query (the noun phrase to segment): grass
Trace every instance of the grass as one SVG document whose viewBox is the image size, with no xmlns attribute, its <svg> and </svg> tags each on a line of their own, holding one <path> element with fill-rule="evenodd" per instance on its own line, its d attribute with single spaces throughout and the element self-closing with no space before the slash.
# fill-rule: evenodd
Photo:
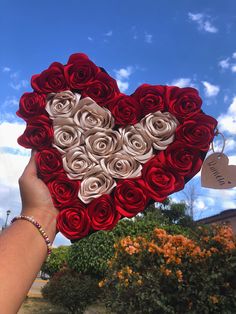
<svg viewBox="0 0 236 314">
<path fill-rule="evenodd" d="M 52 305 L 44 299 L 42 298 L 30 298 L 30 297 L 25 300 L 18 313 L 19 314 L 69 314 L 69 312 L 65 310 L 64 310 L 60 307 Z M 85 311 L 85 314 L 107 314 L 109 313 L 103 305 L 99 304 L 100 305 L 96 304 L 91 306 Z"/>
</svg>

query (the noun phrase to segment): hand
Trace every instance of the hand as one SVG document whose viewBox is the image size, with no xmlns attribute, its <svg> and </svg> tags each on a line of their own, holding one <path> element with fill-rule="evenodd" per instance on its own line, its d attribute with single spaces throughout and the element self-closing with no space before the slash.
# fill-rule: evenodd
<svg viewBox="0 0 236 314">
<path fill-rule="evenodd" d="M 54 207 L 52 199 L 49 191 L 46 185 L 42 180 L 38 178 L 37 173 L 37 169 L 34 157 L 35 153 L 36 152 L 32 152 L 31 158 L 22 175 L 19 180 L 20 191 L 22 202 L 22 215 L 34 216 L 35 218 L 49 215 L 50 217 L 55 216 L 55 218 L 58 213 L 57 209 Z"/>
</svg>

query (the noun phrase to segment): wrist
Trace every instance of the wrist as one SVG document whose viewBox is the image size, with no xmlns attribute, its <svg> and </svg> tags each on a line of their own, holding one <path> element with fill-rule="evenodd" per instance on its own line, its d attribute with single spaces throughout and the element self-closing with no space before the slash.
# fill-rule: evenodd
<svg viewBox="0 0 236 314">
<path fill-rule="evenodd" d="M 56 228 L 56 224 L 57 212 L 55 209 L 54 211 L 49 209 L 39 208 L 22 208 L 21 215 L 33 217 L 35 221 L 36 221 L 40 224 L 47 235 L 48 236 L 51 243 L 53 242 L 57 232 Z"/>
</svg>

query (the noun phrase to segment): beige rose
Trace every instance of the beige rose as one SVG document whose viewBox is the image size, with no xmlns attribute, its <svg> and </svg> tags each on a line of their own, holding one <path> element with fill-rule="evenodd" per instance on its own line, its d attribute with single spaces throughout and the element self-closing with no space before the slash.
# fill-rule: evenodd
<svg viewBox="0 0 236 314">
<path fill-rule="evenodd" d="M 108 129 L 94 128 L 94 129 L 87 131 L 84 135 L 86 148 L 88 153 L 89 157 L 95 159 L 95 160 L 99 160 L 102 158 L 112 155 L 120 150 L 122 146 L 121 137 L 119 133 L 119 132 Z"/>
<path fill-rule="evenodd" d="M 123 153 L 117 153 L 107 158 L 101 159 L 100 163 L 103 170 L 108 173 L 108 174 L 114 178 L 123 179 L 130 178 L 134 178 L 140 176 L 141 174 L 142 167 L 140 163 L 136 161 L 133 157 Z"/>
<path fill-rule="evenodd" d="M 70 91 L 62 91 L 64 92 L 54 93 L 50 93 L 47 98 L 46 110 L 51 118 L 53 119 L 59 117 L 71 117 L 73 113 L 79 102 L 81 95 L 77 93 L 73 93 Z"/>
<path fill-rule="evenodd" d="M 79 102 L 79 110 L 76 111 L 74 115 L 74 120 L 77 125 L 82 129 L 86 131 L 92 129 L 96 127 L 98 127 L 106 129 L 113 128 L 114 124 L 114 119 L 111 114 L 111 112 L 107 109 L 101 107 L 97 104 L 90 98 L 86 97 Z"/>
<path fill-rule="evenodd" d="M 71 118 L 58 118 L 54 120 L 53 126 L 54 130 L 54 142 L 53 146 L 55 147 L 62 153 L 66 150 L 72 148 L 70 147 L 78 146 L 83 142 L 83 138 L 81 132 L 78 127 L 74 123 L 73 119 Z"/>
<path fill-rule="evenodd" d="M 63 165 L 64 169 L 67 173 L 67 175 L 70 179 L 75 180 L 80 180 L 84 177 L 86 173 L 90 171 L 92 167 L 93 167 L 97 164 L 95 162 L 90 160 L 87 154 L 86 150 L 84 146 L 80 146 L 78 147 L 74 147 L 68 150 L 62 157 Z"/>
<path fill-rule="evenodd" d="M 171 144 L 174 140 L 174 135 L 176 128 L 177 127 L 179 123 L 178 121 L 171 113 L 167 112 L 161 113 L 163 112 L 158 111 L 157 112 L 146 115 L 136 126 L 137 128 L 141 130 L 145 130 L 145 131 L 150 139 L 151 139 L 153 143 L 153 147 L 158 150 L 165 150 L 169 144 Z"/>
<path fill-rule="evenodd" d="M 113 189 L 116 185 L 116 182 L 106 173 L 103 170 L 98 164 L 97 166 L 93 167 L 84 177 L 81 183 L 78 195 L 79 199 L 86 204 L 90 203 L 93 199 L 97 198 L 104 194 L 110 194 Z"/>
<path fill-rule="evenodd" d="M 121 135 L 123 142 L 123 150 L 125 154 L 129 155 L 134 157 L 138 162 L 143 163 L 147 162 L 153 155 L 152 141 L 150 139 L 147 135 L 141 128 L 139 129 L 135 128 L 135 126 L 128 126 L 122 129 L 120 127 L 119 131 Z"/>
</svg>

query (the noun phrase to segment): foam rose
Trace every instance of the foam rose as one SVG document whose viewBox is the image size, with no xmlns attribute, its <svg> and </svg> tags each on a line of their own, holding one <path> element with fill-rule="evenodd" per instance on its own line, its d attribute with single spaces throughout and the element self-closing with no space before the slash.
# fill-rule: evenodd
<svg viewBox="0 0 236 314">
<path fill-rule="evenodd" d="M 135 126 L 129 126 L 123 129 L 119 129 L 119 131 L 121 135 L 123 143 L 123 149 L 125 153 L 129 155 L 134 157 L 135 159 L 141 163 L 144 163 L 151 158 L 153 154 L 152 143 L 152 142 L 145 132 L 142 128 L 137 129 Z"/>
<path fill-rule="evenodd" d="M 74 125 L 74 122 L 72 118 L 58 118 L 54 120 L 53 126 L 54 130 L 54 142 L 53 146 L 57 148 L 61 153 L 65 152 L 63 151 L 74 146 L 79 146 L 82 142 L 82 135 L 78 127 L 79 126 Z"/>
<path fill-rule="evenodd" d="M 71 179 L 74 180 L 78 180 L 82 179 L 87 172 L 91 170 L 91 168 L 95 166 L 97 164 L 89 158 L 86 151 L 85 147 L 81 146 L 77 147 L 72 148 L 62 156 L 64 170 L 67 172 L 67 176 Z"/>
<path fill-rule="evenodd" d="M 91 98 L 87 97 L 86 97 L 79 102 L 79 110 L 77 110 L 74 116 L 74 118 L 75 124 L 79 126 L 82 130 L 86 131 L 90 129 L 92 129 L 96 127 L 105 128 L 103 129 L 113 128 L 114 124 L 114 119 L 111 114 L 109 110 L 103 108 L 94 102 Z"/>
<path fill-rule="evenodd" d="M 148 136 L 153 142 L 153 147 L 158 150 L 165 150 L 169 144 L 171 144 L 174 140 L 174 134 L 176 129 L 178 125 L 178 121 L 173 115 L 168 112 L 163 113 L 159 111 L 157 111 L 157 112 L 149 114 L 142 119 L 139 124 L 136 125 L 136 127 L 145 130 Z"/>
<path fill-rule="evenodd" d="M 79 102 L 81 95 L 77 93 L 73 93 L 70 91 L 62 91 L 64 92 L 56 93 L 50 93 L 47 98 L 46 110 L 48 113 L 51 119 L 62 117 L 71 117 L 72 113 L 75 109 Z"/>
<path fill-rule="evenodd" d="M 93 199 L 97 198 L 104 194 L 109 194 L 116 185 L 115 181 L 111 178 L 108 174 L 104 173 L 103 169 L 99 166 L 96 166 L 92 168 L 90 172 L 88 172 L 81 183 L 80 189 L 78 195 L 79 199 L 84 203 L 86 204 L 90 203 Z"/>
<path fill-rule="evenodd" d="M 142 167 L 140 163 L 135 160 L 132 156 L 127 155 L 123 153 L 117 153 L 107 158 L 102 159 L 100 162 L 102 169 L 109 174 L 114 178 L 122 179 L 139 177 L 141 174 Z"/>
<path fill-rule="evenodd" d="M 84 135 L 86 148 L 88 152 L 90 158 L 94 159 L 95 161 L 108 156 L 112 155 L 120 150 L 121 150 L 122 144 L 121 136 L 120 136 L 119 132 L 110 129 L 94 128 L 94 129 L 87 131 Z"/>
</svg>

